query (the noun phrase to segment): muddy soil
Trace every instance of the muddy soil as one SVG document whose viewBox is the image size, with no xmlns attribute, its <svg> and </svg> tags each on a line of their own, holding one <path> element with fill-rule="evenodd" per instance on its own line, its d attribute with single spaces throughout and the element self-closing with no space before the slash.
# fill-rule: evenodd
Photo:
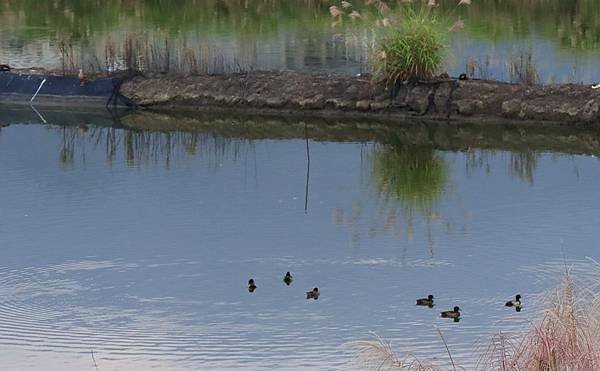
<svg viewBox="0 0 600 371">
<path fill-rule="evenodd" d="M 505 119 L 511 121 L 569 123 L 598 123 L 600 119 L 600 91 L 585 85 L 528 86 L 494 81 L 445 79 L 435 81 L 400 84 L 392 86 L 381 83 L 374 83 L 369 75 L 358 76 L 311 74 L 288 71 L 256 71 L 242 74 L 201 76 L 138 76 L 125 83 L 121 92 L 143 107 L 167 108 L 208 111 L 215 110 L 290 113 L 321 115 L 356 114 L 371 116 L 410 117 L 419 116 L 436 119 L 468 119 L 473 122 L 482 119 Z"/>
</svg>

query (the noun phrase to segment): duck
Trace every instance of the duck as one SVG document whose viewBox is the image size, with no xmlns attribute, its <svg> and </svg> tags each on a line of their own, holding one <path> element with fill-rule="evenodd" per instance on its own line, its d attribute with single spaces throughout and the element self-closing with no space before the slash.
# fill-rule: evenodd
<svg viewBox="0 0 600 371">
<path fill-rule="evenodd" d="M 456 306 L 450 311 L 445 311 L 441 312 L 441 317 L 444 318 L 449 318 L 458 319 L 460 316 L 460 308 L 457 306 Z"/>
<path fill-rule="evenodd" d="M 426 306 L 433 307 L 434 305 L 434 296 L 429 294 L 427 298 L 421 298 L 416 300 L 416 305 L 422 306 Z"/>
<path fill-rule="evenodd" d="M 11 71 L 11 67 L 7 64 L 0 64 L 0 72 L 7 72 Z"/>
<path fill-rule="evenodd" d="M 306 292 L 306 299 L 311 299 L 318 300 L 318 299 L 320 295 L 319 289 L 316 287 L 311 291 Z"/>
<path fill-rule="evenodd" d="M 255 283 L 254 279 L 250 278 L 248 282 L 248 291 L 251 293 L 255 291 L 257 287 Z"/>
<path fill-rule="evenodd" d="M 518 294 L 515 296 L 515 300 L 510 300 L 505 303 L 505 306 L 508 307 L 513 307 L 517 308 L 518 311 L 520 311 L 522 305 L 521 304 L 521 296 L 522 295 Z"/>
<path fill-rule="evenodd" d="M 463 81 L 468 80 L 468 76 L 464 73 L 463 73 L 461 74 L 460 74 L 458 79 Z"/>
<path fill-rule="evenodd" d="M 286 271 L 285 277 L 283 279 L 284 283 L 289 286 L 292 282 L 293 281 L 293 277 L 291 275 L 289 271 L 287 273 Z"/>
</svg>

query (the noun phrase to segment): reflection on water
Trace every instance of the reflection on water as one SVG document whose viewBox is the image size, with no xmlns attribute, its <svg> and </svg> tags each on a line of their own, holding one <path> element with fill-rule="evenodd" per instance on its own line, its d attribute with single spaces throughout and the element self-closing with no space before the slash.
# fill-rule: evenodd
<svg viewBox="0 0 600 371">
<path fill-rule="evenodd" d="M 585 271 L 586 255 L 598 259 L 596 246 L 598 210 L 597 200 L 599 136 L 594 129 L 485 127 L 459 124 L 442 126 L 414 122 L 409 125 L 359 121 L 198 115 L 192 116 L 135 113 L 113 116 L 103 113 L 39 111 L 49 124 L 42 126 L 35 111 L 0 108 L 1 124 L 11 124 L 0 131 L 0 186 L 1 192 L 0 222 L 0 364 L 9 369 L 83 369 L 92 367 L 91 348 L 100 369 L 346 369 L 352 356 L 341 344 L 376 334 L 392 341 L 394 348 L 424 357 L 445 359 L 445 349 L 433 327 L 441 327 L 457 363 L 471 368 L 476 361 L 471 349 L 490 334 L 518 330 L 536 316 L 535 295 L 559 281 L 563 267 L 562 249 L 578 273 Z M 522 312 L 507 311 L 503 304 L 518 291 L 528 300 Z M 439 310 L 461 306 L 463 319 L 457 323 L 439 318 Z M 431 293 L 436 297 L 436 309 L 417 308 L 413 300 Z M 305 213 L 308 138 L 310 153 L 310 206 Z M 316 286 L 322 294 L 318 301 L 306 301 L 305 292 Z M 250 296 L 246 286 L 252 276 L 259 288 Z M 281 280 L 287 270 L 295 279 L 288 288 Z"/>
<path fill-rule="evenodd" d="M 49 128 L 59 132 L 62 137 L 59 158 L 64 165 L 72 165 L 76 152 L 79 150 L 81 158 L 85 158 L 86 145 L 104 151 L 107 163 L 112 164 L 118 159 L 118 153 L 122 154 L 128 166 L 139 167 L 148 164 L 163 164 L 168 168 L 175 161 L 181 161 L 188 157 L 203 157 L 211 168 L 218 168 L 225 159 L 236 161 L 241 158 L 252 157 L 253 145 L 252 140 L 237 140 L 215 136 L 209 133 L 191 132 L 149 132 L 133 130 L 125 130 L 108 127 L 100 127 L 84 128 L 76 126 L 59 126 Z"/>
<path fill-rule="evenodd" d="M 509 174 L 514 177 L 530 184 L 534 183 L 535 172 L 541 153 L 537 151 L 529 149 L 522 149 L 524 150 L 513 151 L 508 154 L 508 166 Z M 490 160 L 499 155 L 497 151 L 489 150 L 467 150 L 466 155 L 467 162 L 466 165 L 467 174 L 471 174 L 481 169 L 489 175 L 491 171 L 490 164 Z"/>
<path fill-rule="evenodd" d="M 184 61 L 190 50 L 204 56 L 209 64 L 240 64 L 260 68 L 283 68 L 319 71 L 360 72 L 373 37 L 371 26 L 373 19 L 363 1 L 352 2 L 354 8 L 365 16 L 366 22 L 347 22 L 341 27 L 333 28 L 328 9 L 332 2 L 321 0 L 302 0 L 279 2 L 264 0 L 245 1 L 241 0 L 181 0 L 176 6 L 160 1 L 129 1 L 111 0 L 100 2 L 65 0 L 41 3 L 36 0 L 0 1 L 0 61 L 21 67 L 42 66 L 61 67 L 60 42 L 75 47 L 75 56 L 91 55 L 84 64 L 84 68 L 105 63 L 105 44 L 122 45 L 127 34 L 143 37 L 153 44 L 163 45 L 166 39 L 178 52 L 171 53 L 175 61 Z M 481 0 L 468 7 L 456 8 L 456 2 L 442 1 L 438 10 L 464 21 L 465 30 L 452 36 L 450 71 L 457 75 L 474 67 L 478 75 L 507 80 L 510 61 L 532 48 L 542 82 L 600 81 L 600 74 L 595 67 L 599 59 L 597 35 L 600 29 L 600 11 L 595 0 L 501 1 Z"/>
<path fill-rule="evenodd" d="M 413 240 L 415 231 L 415 218 L 421 218 L 424 222 L 428 248 L 432 258 L 435 254 L 434 229 L 443 223 L 449 234 L 452 229 L 452 222 L 448 220 L 443 221 L 437 206 L 445 191 L 449 177 L 449 168 L 444 159 L 434 148 L 400 143 L 394 144 L 376 144 L 369 147 L 368 162 L 369 171 L 365 172 L 365 181 L 371 183 L 378 210 L 370 217 L 360 202 L 355 202 L 346 222 L 349 226 L 354 246 L 360 246 L 360 226 L 364 223 L 363 218 L 370 219 L 368 223 L 368 235 L 372 237 L 381 234 L 386 234 L 398 239 Z M 344 218 L 342 209 L 337 209 L 335 219 L 339 225 Z"/>
<path fill-rule="evenodd" d="M 382 197 L 384 202 L 392 201 L 401 203 L 404 210 L 410 215 L 417 211 L 425 215 L 430 215 L 434 213 L 436 206 L 446 186 L 448 178 L 448 168 L 442 157 L 437 154 L 433 148 L 421 147 L 400 144 L 398 145 L 379 145 L 374 148 L 371 155 L 373 163 L 372 168 L 372 177 L 376 190 Z"/>
</svg>

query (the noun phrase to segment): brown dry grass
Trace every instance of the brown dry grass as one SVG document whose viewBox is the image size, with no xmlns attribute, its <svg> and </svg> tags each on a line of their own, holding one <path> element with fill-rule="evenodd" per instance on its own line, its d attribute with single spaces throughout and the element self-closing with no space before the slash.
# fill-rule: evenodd
<svg viewBox="0 0 600 371">
<path fill-rule="evenodd" d="M 572 276 L 567 272 L 560 286 L 552 291 L 547 298 L 547 309 L 542 318 L 527 331 L 521 340 L 508 355 L 507 362 L 503 368 L 495 368 L 502 370 L 600 370 L 600 309 L 597 286 L 577 286 Z"/>
<path fill-rule="evenodd" d="M 354 362 L 355 366 L 359 369 L 370 370 L 379 370 L 383 371 L 387 370 L 400 371 L 439 371 L 443 369 L 433 364 L 420 359 L 409 354 L 402 357 L 393 350 L 390 343 L 376 336 L 374 340 L 363 340 L 353 341 L 346 344 L 349 347 L 357 350 Z"/>
<path fill-rule="evenodd" d="M 487 347 L 481 352 L 476 366 L 476 370 L 519 371 L 525 370 L 538 371 L 577 371 L 600 370 L 600 279 L 600 264 L 590 259 L 596 272 L 591 280 L 582 280 L 576 281 L 568 270 L 559 286 L 548 292 L 542 299 L 542 304 L 545 309 L 541 314 L 541 318 L 519 334 L 499 333 L 491 338 Z M 377 337 L 373 340 L 355 341 L 347 344 L 357 350 L 355 362 L 359 369 L 378 370 L 416 370 L 420 371 L 441 370 L 442 368 L 431 363 L 410 355 L 401 356 L 392 349 L 390 344 Z M 451 353 L 446 347 L 451 360 Z"/>
</svg>

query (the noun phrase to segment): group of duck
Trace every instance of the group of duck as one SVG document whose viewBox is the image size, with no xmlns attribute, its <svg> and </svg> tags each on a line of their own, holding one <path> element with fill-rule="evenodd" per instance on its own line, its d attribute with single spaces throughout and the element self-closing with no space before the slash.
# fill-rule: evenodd
<svg viewBox="0 0 600 371">
<path fill-rule="evenodd" d="M 315 286 L 313 289 L 307 292 L 306 293 L 306 299 L 309 300 L 309 299 L 318 300 L 320 295 L 319 289 Z M 293 282 L 293 278 L 290 272 L 286 272 L 286 273 L 283 279 L 283 281 L 288 287 Z M 253 293 L 257 288 L 255 281 L 252 277 L 248 282 L 248 292 Z"/>
<path fill-rule="evenodd" d="M 455 322 L 459 321 L 461 316 L 460 309 L 457 305 L 451 310 L 441 312 L 441 318 L 452 318 Z M 520 312 L 522 308 L 521 295 L 517 294 L 514 300 L 510 300 L 505 303 L 505 307 L 514 307 L 517 312 Z M 434 296 L 429 294 L 427 298 L 421 298 L 416 300 L 416 305 L 421 306 L 426 306 L 433 309 L 434 303 Z"/>
<path fill-rule="evenodd" d="M 442 318 L 450 318 L 457 322 L 461 319 L 460 307 L 456 306 L 451 310 L 440 312 Z M 421 306 L 425 306 L 432 308 L 435 306 L 434 301 L 434 295 L 429 295 L 425 298 L 416 299 L 416 305 Z M 517 312 L 520 312 L 522 308 L 521 295 L 517 294 L 514 300 L 510 300 L 505 303 L 505 307 L 514 307 Z M 311 290 L 306 292 L 306 299 L 318 300 L 320 294 L 319 289 L 316 287 Z M 250 278 L 248 282 L 248 292 L 253 293 L 257 288 L 257 286 L 254 279 Z M 293 278 L 289 271 L 287 271 L 282 281 L 288 286 L 293 282 Z"/>
</svg>

